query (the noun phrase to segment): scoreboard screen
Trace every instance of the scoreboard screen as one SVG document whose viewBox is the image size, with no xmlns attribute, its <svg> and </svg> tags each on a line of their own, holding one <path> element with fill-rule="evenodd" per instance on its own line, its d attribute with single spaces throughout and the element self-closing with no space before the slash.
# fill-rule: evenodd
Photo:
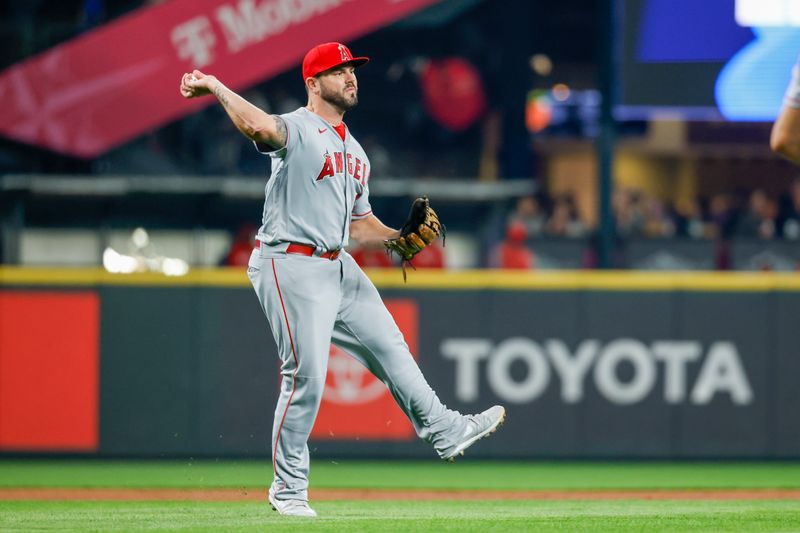
<svg viewBox="0 0 800 533">
<path fill-rule="evenodd" d="M 617 7 L 620 18 L 617 55 L 619 80 L 615 117 L 620 120 L 650 119 L 658 116 L 700 120 L 771 121 L 777 116 L 792 69 L 800 53 L 800 0 L 618 0 Z"/>
</svg>

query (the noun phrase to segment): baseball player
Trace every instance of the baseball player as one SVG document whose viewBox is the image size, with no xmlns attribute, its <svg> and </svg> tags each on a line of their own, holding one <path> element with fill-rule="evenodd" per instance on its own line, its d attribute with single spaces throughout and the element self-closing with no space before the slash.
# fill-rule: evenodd
<svg viewBox="0 0 800 533">
<path fill-rule="evenodd" d="M 432 444 L 441 459 L 452 460 L 477 440 L 492 433 L 503 421 L 506 409 L 497 405 L 477 415 L 463 415 L 445 407 L 425 380 L 399 330 L 372 283 L 344 249 L 350 237 L 364 244 L 383 244 L 407 260 L 437 237 L 442 229 L 426 198 L 415 201 L 409 219 L 400 231 L 387 227 L 372 213 L 369 200 L 370 161 L 343 121 L 344 113 L 358 104 L 358 87 L 355 69 L 369 61 L 367 57 L 353 57 L 349 49 L 341 43 L 325 43 L 312 48 L 303 59 L 302 74 L 308 96 L 308 105 L 283 115 L 268 115 L 226 87 L 213 76 L 195 70 L 182 76 L 179 92 L 187 99 L 213 93 L 238 129 L 270 158 L 271 168 L 257 247 L 249 258 L 248 274 L 273 333 L 281 361 L 282 381 L 273 423 L 272 452 L 274 478 L 269 489 L 269 502 L 281 515 L 317 516 L 308 503 L 309 450 L 306 444 L 319 408 L 325 382 L 330 342 L 340 346 L 364 365 L 387 386 L 421 438 Z"/>
</svg>

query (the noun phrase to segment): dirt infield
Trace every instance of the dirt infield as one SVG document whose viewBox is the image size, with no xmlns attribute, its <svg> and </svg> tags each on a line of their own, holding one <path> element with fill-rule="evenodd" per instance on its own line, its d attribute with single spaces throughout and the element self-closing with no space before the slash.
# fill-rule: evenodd
<svg viewBox="0 0 800 533">
<path fill-rule="evenodd" d="M 421 501 L 444 500 L 681 500 L 800 500 L 800 489 L 720 489 L 698 490 L 588 490 L 565 491 L 463 490 L 411 490 L 389 489 L 316 489 L 309 492 L 313 501 L 364 500 L 416 500 Z M 152 489 L 92 488 L 0 488 L 0 500 L 39 500 L 56 501 L 71 500 L 94 501 L 208 501 L 219 502 L 266 501 L 266 489 L 170 489 L 156 488 Z"/>
</svg>

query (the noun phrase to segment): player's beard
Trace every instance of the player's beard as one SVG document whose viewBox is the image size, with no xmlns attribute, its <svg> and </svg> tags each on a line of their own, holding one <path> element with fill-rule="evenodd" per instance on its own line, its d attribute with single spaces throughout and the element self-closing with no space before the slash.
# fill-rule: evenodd
<svg viewBox="0 0 800 533">
<path fill-rule="evenodd" d="M 320 87 L 320 97 L 331 105 L 336 107 L 343 112 L 347 111 L 353 108 L 358 104 L 357 89 L 353 85 L 354 91 L 352 96 L 347 96 L 347 86 L 341 93 L 328 88 L 323 83 Z"/>
</svg>

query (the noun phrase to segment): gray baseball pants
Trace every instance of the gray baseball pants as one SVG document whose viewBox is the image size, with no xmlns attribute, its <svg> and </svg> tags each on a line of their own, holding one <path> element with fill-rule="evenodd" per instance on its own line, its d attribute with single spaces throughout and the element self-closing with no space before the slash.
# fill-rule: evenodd
<svg viewBox="0 0 800 533">
<path fill-rule="evenodd" d="M 309 456 L 307 441 L 316 418 L 324 388 L 331 341 L 348 352 L 385 384 L 421 438 L 441 449 L 451 445 L 464 433 L 466 420 L 460 413 L 446 408 L 426 381 L 410 352 L 399 329 L 383 303 L 376 289 L 350 255 L 343 251 L 335 260 L 291 254 L 263 245 L 251 254 L 248 273 L 275 339 L 281 361 L 281 386 L 273 423 L 272 450 L 274 477 L 271 488 L 277 499 L 307 499 Z"/>
</svg>

